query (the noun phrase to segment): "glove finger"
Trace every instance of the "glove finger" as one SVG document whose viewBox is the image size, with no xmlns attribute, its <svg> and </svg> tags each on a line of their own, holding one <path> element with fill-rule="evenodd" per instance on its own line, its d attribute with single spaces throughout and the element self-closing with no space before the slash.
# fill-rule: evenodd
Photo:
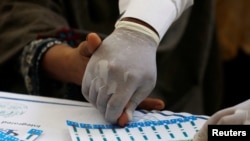
<svg viewBox="0 0 250 141">
<path fill-rule="evenodd" d="M 138 73 L 130 71 L 124 72 L 123 78 L 122 76 L 118 82 L 121 82 L 117 84 L 116 81 L 112 83 L 112 81 L 109 81 L 110 86 L 109 84 L 108 94 L 111 93 L 113 93 L 108 102 L 106 110 L 105 115 L 106 120 L 112 123 L 117 123 L 118 119 L 121 115 L 124 110 L 130 99 L 134 94 L 136 90 L 140 85 L 138 85 L 141 80 L 136 74 Z"/>
<path fill-rule="evenodd" d="M 246 100 L 242 102 L 235 106 L 236 109 L 242 109 L 249 110 L 250 104 L 250 99 L 249 99 L 247 100 Z"/>
<path fill-rule="evenodd" d="M 116 123 L 117 121 L 117 120 L 122 113 L 125 107 L 128 102 L 130 97 L 129 95 L 131 95 L 132 92 L 129 92 L 130 94 L 126 93 L 126 95 L 125 93 L 121 94 L 116 94 L 118 93 L 112 94 L 112 95 L 109 100 L 107 106 L 106 110 L 105 115 L 106 120 L 111 123 Z M 123 96 L 125 95 L 125 97 Z"/>
<path fill-rule="evenodd" d="M 234 112 L 233 108 L 227 108 L 229 109 L 225 109 L 217 112 L 208 119 L 208 120 L 202 127 L 195 135 L 194 137 L 194 141 L 207 141 L 207 137 L 208 125 L 213 124 L 218 124 L 218 122 L 221 118 L 221 117 L 229 115 L 232 115 Z"/>
<path fill-rule="evenodd" d="M 157 100 L 155 103 L 153 99 L 146 99 L 148 100 L 143 102 L 143 100 L 145 100 L 148 96 L 152 90 L 154 85 L 154 82 L 151 82 L 147 81 L 149 82 L 144 82 L 142 87 L 138 87 L 140 88 L 134 93 L 130 99 L 129 103 L 130 103 L 128 107 L 128 110 L 134 111 L 138 106 L 144 106 L 144 108 L 148 108 L 148 110 L 153 110 L 151 109 L 153 106 L 153 109 L 158 108 L 156 107 L 160 106 L 161 109 L 161 106 L 165 106 L 163 105 L 165 104 L 161 105 L 163 104 L 162 103 L 158 103 Z M 153 105 L 154 104 L 160 104 L 160 105 Z M 165 103 L 163 101 L 161 102 Z M 140 105 L 138 104 L 143 104 L 141 105 Z M 149 104 L 150 104 L 152 105 L 148 105 Z M 146 105 L 142 105 L 144 104 Z"/>
<path fill-rule="evenodd" d="M 199 132 L 194 135 L 193 141 L 207 141 L 207 133 L 206 133 L 202 130 L 199 131 Z"/>
<path fill-rule="evenodd" d="M 96 78 L 92 80 L 91 79 L 91 83 L 89 93 L 89 97 L 88 98 L 90 103 L 91 103 L 96 106 L 96 101 L 98 92 L 96 88 L 98 86 L 95 86 L 99 84 L 96 82 L 101 80 L 97 78 Z"/>
<path fill-rule="evenodd" d="M 90 85 L 89 81 L 86 80 L 91 80 L 91 79 L 90 75 L 85 75 L 82 82 L 82 86 L 81 90 L 83 95 L 87 101 L 89 101 L 89 97 Z"/>
<path fill-rule="evenodd" d="M 135 84 L 131 82 L 132 83 L 128 83 L 128 85 L 124 85 L 127 86 L 125 90 L 124 87 L 124 86 L 118 87 L 117 88 L 110 98 L 108 102 L 105 114 L 106 121 L 107 120 L 112 123 L 116 123 L 118 119 L 122 113 L 126 105 L 133 94 L 134 94 L 135 90 Z"/>
<path fill-rule="evenodd" d="M 221 118 L 225 116 L 234 114 L 234 108 L 226 108 L 228 109 L 221 110 L 217 112 L 209 118 L 207 122 L 206 123 L 207 125 L 212 124 L 218 124 L 218 122 Z"/>
<path fill-rule="evenodd" d="M 250 111 L 248 109 L 247 114 L 246 120 L 244 124 L 245 125 L 250 125 Z"/>
<path fill-rule="evenodd" d="M 108 67 L 107 61 L 102 60 L 104 61 L 99 61 L 95 66 L 93 70 L 95 70 L 91 73 L 93 73 L 93 75 L 89 74 L 92 76 L 97 76 L 93 79 L 89 79 L 87 80 L 91 80 L 91 84 L 90 86 L 89 93 L 88 98 L 89 96 L 89 102 L 90 102 L 96 106 L 96 102 L 98 93 L 98 90 L 101 86 L 106 85 L 106 81 L 107 81 L 105 76 L 108 76 L 108 72 L 107 65 Z M 91 68 L 90 70 L 92 70 Z"/>
<path fill-rule="evenodd" d="M 237 124 L 241 125 L 245 123 L 244 122 L 247 120 L 248 112 L 249 111 L 243 110 L 236 110 L 234 114 L 226 116 L 223 116 L 218 122 L 218 124 Z"/>
<path fill-rule="evenodd" d="M 103 81 L 101 80 L 103 79 L 96 78 L 95 79 L 91 81 L 91 85 L 90 90 L 89 100 L 93 103 L 95 103 L 95 107 L 97 104 L 97 99 L 100 94 L 100 90 L 102 90 L 101 88 L 105 87 L 105 85 Z"/>
<path fill-rule="evenodd" d="M 112 95 L 111 94 L 107 94 L 107 90 L 108 86 L 102 86 L 104 87 L 100 87 L 99 92 L 97 99 L 96 106 L 97 108 L 100 112 L 101 113 L 104 115 L 107 107 L 107 104 L 109 100 Z"/>
<path fill-rule="evenodd" d="M 126 107 L 121 115 L 118 120 L 118 124 L 121 126 L 125 126 L 129 121 L 132 121 L 133 114 L 135 110 L 142 101 L 143 100 L 148 96 L 150 91 L 152 90 L 148 88 L 150 87 L 144 87 L 142 88 L 137 90 L 131 98 L 127 104 Z"/>
</svg>

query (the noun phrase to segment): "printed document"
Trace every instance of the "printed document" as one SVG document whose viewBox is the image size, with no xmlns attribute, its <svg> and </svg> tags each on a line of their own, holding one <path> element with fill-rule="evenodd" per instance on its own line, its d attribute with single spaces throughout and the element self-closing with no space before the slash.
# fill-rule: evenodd
<svg viewBox="0 0 250 141">
<path fill-rule="evenodd" d="M 152 111 L 138 110 L 134 113 L 132 121 L 127 126 L 122 128 L 118 126 L 107 123 L 97 109 L 87 102 L 76 101 L 63 99 L 35 96 L 5 92 L 0 92 L 0 140 L 9 141 L 87 141 L 152 141 L 177 141 L 192 140 L 194 134 L 198 131 L 208 118 L 208 116 L 198 115 L 193 115 L 189 113 L 176 113 L 169 111 Z"/>
</svg>

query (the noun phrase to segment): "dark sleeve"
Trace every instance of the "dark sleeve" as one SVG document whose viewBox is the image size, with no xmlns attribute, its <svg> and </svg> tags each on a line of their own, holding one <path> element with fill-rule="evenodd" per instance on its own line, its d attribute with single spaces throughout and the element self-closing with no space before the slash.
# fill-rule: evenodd
<svg viewBox="0 0 250 141">
<path fill-rule="evenodd" d="M 84 38 L 86 38 L 87 33 L 82 32 L 72 29 L 62 29 L 49 37 L 44 36 L 30 42 L 24 47 L 21 57 L 21 71 L 24 78 L 26 87 L 27 87 L 28 93 L 35 95 L 49 96 L 61 98 L 65 98 L 77 100 L 84 100 L 83 95 L 82 97 L 80 86 L 76 86 L 75 84 L 65 83 L 60 82 L 48 77 L 41 67 L 41 60 L 43 56 L 49 48 L 55 45 L 60 44 L 67 44 L 71 47 L 76 47 L 80 42 Z"/>
<path fill-rule="evenodd" d="M 64 86 L 70 84 L 63 84 L 54 80 L 52 80 L 43 73 L 40 65 L 40 61 L 47 49 L 56 44 L 64 43 L 68 44 L 73 47 L 77 46 L 78 43 L 83 39 L 85 39 L 86 33 L 80 32 L 76 30 L 71 29 L 63 15 L 63 11 L 60 7 L 60 4 L 55 2 L 51 0 L 1 0 L 0 5 L 0 61 L 4 62 L 9 59 L 18 54 L 21 54 L 21 67 L 22 73 L 24 77 L 26 86 L 30 94 L 40 95 L 61 97 L 65 97 L 66 91 L 69 89 L 64 89 Z M 59 91 L 63 91 L 60 96 Z"/>
<path fill-rule="evenodd" d="M 0 43 L 1 41 L 0 48 L 0 60 L 3 62 L 9 59 L 15 55 L 22 50 L 25 45 L 32 40 L 36 39 L 40 35 L 47 35 L 55 33 L 59 29 L 69 27 L 66 21 L 63 17 L 62 11 L 59 5 L 55 3 L 51 0 L 1 0 L 0 5 Z"/>
</svg>

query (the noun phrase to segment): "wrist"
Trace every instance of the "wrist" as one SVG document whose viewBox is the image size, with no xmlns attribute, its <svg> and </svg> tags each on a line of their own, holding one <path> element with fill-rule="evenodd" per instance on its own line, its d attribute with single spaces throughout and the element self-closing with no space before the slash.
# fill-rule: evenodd
<svg viewBox="0 0 250 141">
<path fill-rule="evenodd" d="M 55 45 L 49 49 L 48 50 L 44 55 L 43 59 L 42 60 L 42 65 L 43 69 L 48 76 L 54 79 L 61 81 L 67 82 L 69 81 L 69 77 L 67 69 L 67 61 L 69 57 L 68 53 L 73 49 L 65 44 L 57 44 L 59 45 Z"/>
<path fill-rule="evenodd" d="M 150 25 L 147 23 L 141 20 L 134 18 L 130 17 L 126 17 L 120 20 L 123 21 L 128 21 L 140 24 L 150 29 L 156 33 L 157 35 L 158 36 L 159 36 L 158 32 Z"/>
<path fill-rule="evenodd" d="M 140 32 L 149 36 L 154 40 L 157 44 L 158 45 L 160 41 L 160 38 L 157 32 L 153 27 L 146 23 L 140 20 L 133 18 L 124 18 L 116 22 L 115 27 L 117 28 L 121 28 L 121 27 L 132 30 Z"/>
</svg>

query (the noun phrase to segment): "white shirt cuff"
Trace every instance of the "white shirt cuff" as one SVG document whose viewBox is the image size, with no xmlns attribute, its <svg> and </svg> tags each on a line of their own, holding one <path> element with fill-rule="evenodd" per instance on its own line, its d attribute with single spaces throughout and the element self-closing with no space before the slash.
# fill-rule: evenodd
<svg viewBox="0 0 250 141">
<path fill-rule="evenodd" d="M 120 0 L 119 6 L 121 14 L 124 10 L 125 12 L 121 17 L 121 19 L 125 17 L 130 17 L 142 20 L 150 25 L 159 33 L 160 41 L 170 26 L 183 12 L 185 10 L 192 5 L 193 5 L 193 0 L 132 0 L 128 1 L 124 0 Z"/>
</svg>

